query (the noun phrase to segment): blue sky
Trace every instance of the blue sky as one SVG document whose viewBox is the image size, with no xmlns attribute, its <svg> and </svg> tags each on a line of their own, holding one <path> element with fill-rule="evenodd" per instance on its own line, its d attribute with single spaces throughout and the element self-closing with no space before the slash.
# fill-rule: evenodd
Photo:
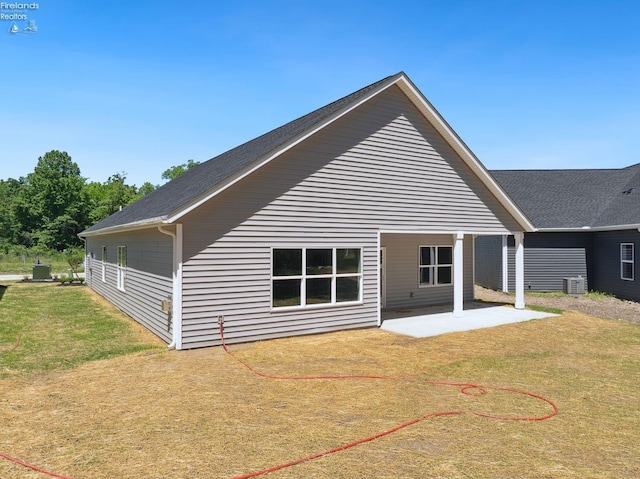
<svg viewBox="0 0 640 479">
<path fill-rule="evenodd" d="M 126 172 L 128 184 L 160 183 L 163 170 L 191 159 L 203 161 L 389 75 L 404 71 L 489 169 L 520 168 L 618 168 L 640 162 L 635 141 L 640 138 L 640 1 L 545 1 L 334 1 L 155 1 L 103 2 L 39 0 L 37 10 L 22 11 L 38 26 L 33 34 L 10 34 L 11 20 L 0 20 L 0 102 L 0 179 L 24 177 L 33 170 L 39 156 L 54 149 L 67 151 L 89 180 L 102 182 L 115 173 Z M 22 30 L 28 21 L 15 21 Z"/>
</svg>

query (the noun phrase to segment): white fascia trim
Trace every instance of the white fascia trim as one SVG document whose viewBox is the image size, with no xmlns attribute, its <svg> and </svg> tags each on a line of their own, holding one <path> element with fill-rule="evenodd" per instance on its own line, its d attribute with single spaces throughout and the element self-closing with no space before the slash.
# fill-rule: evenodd
<svg viewBox="0 0 640 479">
<path fill-rule="evenodd" d="M 305 132 L 301 135 L 287 143 L 269 155 L 257 161 L 250 167 L 226 180 L 223 184 L 219 185 L 185 207 L 173 212 L 168 216 L 167 221 L 169 223 L 176 221 L 212 198 L 262 167 L 287 151 L 345 115 L 404 78 L 404 75 L 399 74 L 394 78 L 390 79 L 373 90 L 356 102 L 350 105 L 346 108 L 335 113 L 317 125 L 312 129 Z"/>
<path fill-rule="evenodd" d="M 444 230 L 407 230 L 385 229 L 380 230 L 380 234 L 407 234 L 430 235 L 449 235 L 461 232 L 466 235 L 487 236 L 492 236 L 509 234 L 512 235 L 523 231 L 509 231 L 505 230 L 485 231 L 462 230 L 458 229 Z"/>
<path fill-rule="evenodd" d="M 403 81 L 401 85 L 411 92 L 413 97 L 420 101 L 418 108 L 427 112 L 427 118 L 436 128 L 443 137 L 461 157 L 478 177 L 489 189 L 496 197 L 499 201 L 524 229 L 524 231 L 534 231 L 535 227 L 528 219 L 520 209 L 510 198 L 486 169 L 475 155 L 439 113 L 435 108 L 413 84 L 403 75 Z"/>
<path fill-rule="evenodd" d="M 95 236 L 106 234 L 111 234 L 120 232 L 137 230 L 141 229 L 145 229 L 158 226 L 166 223 L 165 217 L 157 217 L 141 221 L 105 228 L 90 232 L 77 234 L 81 238 Z"/>
<path fill-rule="evenodd" d="M 589 232 L 608 231 L 629 230 L 636 229 L 640 230 L 640 224 L 627 224 L 625 225 L 617 225 L 597 227 L 592 227 L 588 226 L 573 228 L 542 228 L 535 230 L 538 232 Z"/>
</svg>

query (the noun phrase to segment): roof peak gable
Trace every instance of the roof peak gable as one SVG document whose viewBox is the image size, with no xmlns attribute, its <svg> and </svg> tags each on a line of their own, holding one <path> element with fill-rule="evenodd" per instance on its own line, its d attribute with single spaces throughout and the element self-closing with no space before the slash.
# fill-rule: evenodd
<svg viewBox="0 0 640 479">
<path fill-rule="evenodd" d="M 401 71 L 369 85 L 240 145 L 202 163 L 132 204 L 81 233 L 81 236 L 133 228 L 142 225 L 164 224 L 176 222 L 183 216 L 294 146 L 391 86 L 397 84 L 407 97 L 420 111 L 502 204 L 526 230 L 532 230 L 533 226 L 501 188 L 462 140 L 412 82 L 405 73 Z"/>
</svg>

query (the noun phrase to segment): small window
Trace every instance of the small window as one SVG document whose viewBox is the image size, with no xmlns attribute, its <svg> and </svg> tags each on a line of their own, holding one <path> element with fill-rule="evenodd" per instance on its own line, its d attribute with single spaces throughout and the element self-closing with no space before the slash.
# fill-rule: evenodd
<svg viewBox="0 0 640 479">
<path fill-rule="evenodd" d="M 621 261 L 621 279 L 630 281 L 634 280 L 634 243 L 621 243 L 620 255 Z"/>
<path fill-rule="evenodd" d="M 362 282 L 361 259 L 361 249 L 333 248 L 298 248 L 294 249 L 274 249 L 272 255 L 272 307 L 276 308 L 291 307 L 301 307 L 361 301 Z"/>
<path fill-rule="evenodd" d="M 419 251 L 419 287 L 443 285 L 452 284 L 453 250 L 452 246 L 420 246 Z"/>
<path fill-rule="evenodd" d="M 106 273 L 107 253 L 107 247 L 103 245 L 102 247 L 101 264 L 101 276 L 102 282 L 106 282 Z"/>
<path fill-rule="evenodd" d="M 127 265 L 127 250 L 126 246 L 117 246 L 117 288 L 125 292 L 126 267 Z"/>
</svg>

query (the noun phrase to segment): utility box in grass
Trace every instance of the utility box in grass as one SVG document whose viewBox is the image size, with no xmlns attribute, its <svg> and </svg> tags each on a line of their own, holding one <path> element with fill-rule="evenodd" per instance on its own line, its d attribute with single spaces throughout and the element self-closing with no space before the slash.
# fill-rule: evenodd
<svg viewBox="0 0 640 479">
<path fill-rule="evenodd" d="M 32 277 L 33 281 L 48 281 L 50 278 L 50 272 L 51 268 L 50 265 L 38 264 L 34 264 L 32 272 Z"/>
</svg>

